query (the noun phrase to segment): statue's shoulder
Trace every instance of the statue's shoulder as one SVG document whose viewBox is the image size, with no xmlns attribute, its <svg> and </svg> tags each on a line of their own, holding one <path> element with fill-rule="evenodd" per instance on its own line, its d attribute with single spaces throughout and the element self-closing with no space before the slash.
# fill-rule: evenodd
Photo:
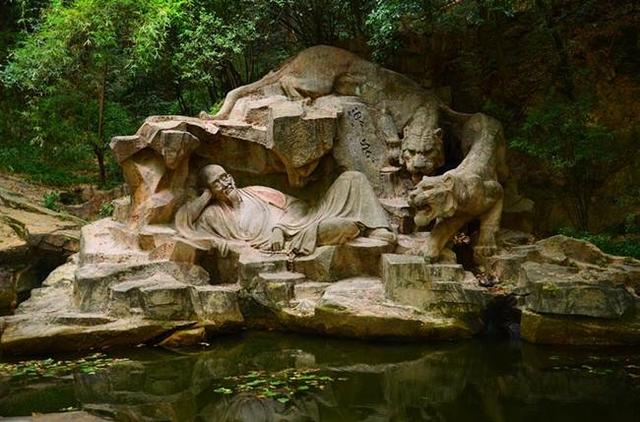
<svg viewBox="0 0 640 422">
<path fill-rule="evenodd" d="M 287 196 L 283 193 L 275 189 L 263 186 L 251 186 L 243 188 L 244 191 L 250 193 L 271 204 L 279 208 L 284 209 L 286 208 L 287 200 Z"/>
</svg>

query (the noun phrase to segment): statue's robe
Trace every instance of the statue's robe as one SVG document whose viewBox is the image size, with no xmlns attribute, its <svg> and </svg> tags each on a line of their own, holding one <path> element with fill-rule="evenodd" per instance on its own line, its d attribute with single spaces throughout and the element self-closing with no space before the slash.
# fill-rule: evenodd
<svg viewBox="0 0 640 422">
<path fill-rule="evenodd" d="M 254 248 L 266 250 L 270 249 L 273 228 L 280 228 L 284 232 L 286 241 L 285 250 L 301 255 L 308 255 L 315 250 L 318 240 L 318 227 L 324 221 L 334 218 L 350 221 L 364 228 L 372 229 L 389 227 L 386 215 L 365 176 L 360 173 L 351 171 L 341 174 L 317 205 L 311 207 L 301 200 L 267 187 L 255 186 L 237 189 L 241 200 L 237 207 L 222 203 L 214 203 L 201 210 L 194 209 L 187 204 L 180 208 L 176 216 L 176 228 L 182 236 L 201 249 L 217 249 L 225 256 L 229 246 L 249 245 Z"/>
</svg>

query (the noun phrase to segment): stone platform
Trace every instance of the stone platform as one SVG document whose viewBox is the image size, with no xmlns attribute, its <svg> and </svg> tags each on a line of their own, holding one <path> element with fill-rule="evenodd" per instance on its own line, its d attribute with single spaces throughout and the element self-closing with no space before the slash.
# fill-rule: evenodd
<svg viewBox="0 0 640 422">
<path fill-rule="evenodd" d="M 202 341 L 208 336 L 249 327 L 265 327 L 361 338 L 397 338 L 454 339 L 468 337 L 481 330 L 480 313 L 490 294 L 474 285 L 475 278 L 458 266 L 427 266 L 421 258 L 393 254 L 396 247 L 376 239 L 358 238 L 344 245 L 318 247 L 312 255 L 290 259 L 284 254 L 258 252 L 254 250 L 234 250 L 224 258 L 197 250 L 176 237 L 170 226 L 150 226 L 133 236 L 124 225 L 110 219 L 104 219 L 83 227 L 80 252 L 69 262 L 52 273 L 41 288 L 34 290 L 31 298 L 20 306 L 15 315 L 4 318 L 0 343 L 3 353 L 18 354 L 105 348 L 146 343 L 180 344 Z M 444 296 L 463 305 L 457 312 L 437 304 Z M 410 288 L 427 292 L 417 303 L 407 294 Z M 412 277 L 416 270 L 421 276 Z"/>
<path fill-rule="evenodd" d="M 396 247 L 379 240 L 360 238 L 341 246 L 321 246 L 312 255 L 291 259 L 280 253 L 260 253 L 251 249 L 234 249 L 225 257 L 199 251 L 176 237 L 170 226 L 151 226 L 122 242 L 128 230 L 115 220 L 105 219 L 83 227 L 80 253 L 50 274 L 42 288 L 34 290 L 30 299 L 20 305 L 15 315 L 3 318 L 0 324 L 2 353 L 11 354 L 34 354 L 148 344 L 175 346 L 198 343 L 218 334 L 246 328 L 279 329 L 366 339 L 406 339 L 447 340 L 467 338 L 483 330 L 485 313 L 499 297 L 512 296 L 523 313 L 521 329 L 523 339 L 538 343 L 599 344 L 640 344 L 640 261 L 604 254 L 589 243 L 560 236 L 525 245 L 506 246 L 485 264 L 499 282 L 496 288 L 481 288 L 475 276 L 457 264 L 426 264 L 422 257 L 406 255 L 406 236 Z"/>
</svg>

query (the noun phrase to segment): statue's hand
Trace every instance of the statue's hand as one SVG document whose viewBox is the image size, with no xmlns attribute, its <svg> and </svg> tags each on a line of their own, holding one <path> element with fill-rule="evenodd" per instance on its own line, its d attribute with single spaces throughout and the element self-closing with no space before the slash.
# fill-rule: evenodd
<svg viewBox="0 0 640 422">
<path fill-rule="evenodd" d="M 279 228 L 274 228 L 272 232 L 271 239 L 271 249 L 274 251 L 281 251 L 284 247 L 284 232 Z"/>
<path fill-rule="evenodd" d="M 207 202 L 210 200 L 211 200 L 212 196 L 213 196 L 210 189 L 209 188 L 205 188 L 203 192 L 200 196 L 200 199 Z"/>
</svg>

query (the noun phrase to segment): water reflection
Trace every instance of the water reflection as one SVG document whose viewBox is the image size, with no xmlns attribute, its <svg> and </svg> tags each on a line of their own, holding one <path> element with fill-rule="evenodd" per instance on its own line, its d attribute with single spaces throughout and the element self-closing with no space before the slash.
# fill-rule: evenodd
<svg viewBox="0 0 640 422">
<path fill-rule="evenodd" d="M 0 387 L 0 415 L 27 415 L 33 412 L 52 412 L 72 405 L 125 421 L 160 420 L 187 421 L 449 421 L 583 421 L 607 419 L 637 421 L 640 414 L 640 358 L 637 350 L 584 350 L 544 348 L 516 343 L 477 341 L 454 344 L 424 345 L 377 344 L 268 333 L 248 333 L 243 336 L 224 338 L 204 350 L 173 352 L 141 349 L 128 353 L 129 362 L 124 362 L 95 375 L 78 374 L 56 381 L 11 382 L 3 381 Z M 281 371 L 288 368 L 320 368 L 335 379 L 326 388 L 298 396 L 287 404 L 246 394 L 225 396 L 214 392 L 225 377 L 245 374 L 253 370 Z"/>
</svg>

